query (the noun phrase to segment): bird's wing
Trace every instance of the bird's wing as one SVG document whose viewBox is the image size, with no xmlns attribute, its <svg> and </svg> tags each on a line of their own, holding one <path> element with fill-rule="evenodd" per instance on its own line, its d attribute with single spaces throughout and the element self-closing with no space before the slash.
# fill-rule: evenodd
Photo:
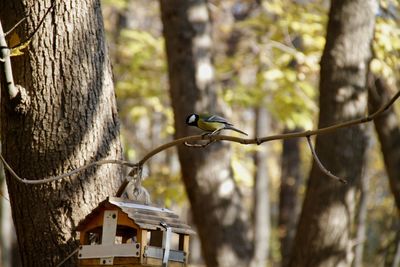
<svg viewBox="0 0 400 267">
<path fill-rule="evenodd" d="M 220 116 L 216 115 L 210 115 L 212 116 L 208 116 L 203 119 L 207 122 L 215 122 L 222 123 L 228 125 L 233 125 L 224 118 Z"/>
</svg>

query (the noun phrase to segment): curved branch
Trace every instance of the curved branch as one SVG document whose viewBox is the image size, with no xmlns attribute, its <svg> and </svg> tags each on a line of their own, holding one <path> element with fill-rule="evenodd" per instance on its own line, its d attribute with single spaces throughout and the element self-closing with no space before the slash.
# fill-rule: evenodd
<svg viewBox="0 0 400 267">
<path fill-rule="evenodd" d="M 19 182 L 27 184 L 41 184 L 59 180 L 77 173 L 94 166 L 106 164 L 119 164 L 124 166 L 135 167 L 137 164 L 132 163 L 127 161 L 119 160 L 102 160 L 94 162 L 88 164 L 73 170 L 73 171 L 57 176 L 44 179 L 36 180 L 32 180 L 24 178 L 19 177 L 9 165 L 5 160 L 2 155 L 1 153 L 0 155 L 0 159 L 3 163 L 6 169 L 11 173 L 12 177 L 13 177 L 19 181 Z"/>
<path fill-rule="evenodd" d="M 310 136 L 307 136 L 307 141 L 312 154 L 314 159 L 316 162 L 321 171 L 327 175 L 328 176 L 343 183 L 343 184 L 347 184 L 347 180 L 346 180 L 335 175 L 325 168 L 319 159 L 313 146 L 311 142 Z"/>
<path fill-rule="evenodd" d="M 259 145 L 263 143 L 275 140 L 280 140 L 294 138 L 305 137 L 309 136 L 326 134 L 342 128 L 344 128 L 372 121 L 378 116 L 389 108 L 400 96 L 400 90 L 390 99 L 390 101 L 384 105 L 378 110 L 372 114 L 362 118 L 356 119 L 341 123 L 336 124 L 326 127 L 313 130 L 309 130 L 297 132 L 274 135 L 269 136 L 260 138 L 246 139 L 232 136 L 220 135 L 200 135 L 184 137 L 163 145 L 151 151 L 142 158 L 138 163 L 138 165 L 142 165 L 150 158 L 156 154 L 164 150 L 174 146 L 195 141 L 206 140 L 210 142 L 219 141 L 229 141 L 247 145 L 250 144 L 255 144 Z"/>
<path fill-rule="evenodd" d="M 4 163 L 5 167 L 15 179 L 22 183 L 29 184 L 41 184 L 59 180 L 72 175 L 93 166 L 105 164 L 118 164 L 134 168 L 141 168 L 145 162 L 158 153 L 171 147 L 195 141 L 207 140 L 211 143 L 217 141 L 229 141 L 247 145 L 250 144 L 255 144 L 259 145 L 263 143 L 275 140 L 280 140 L 293 138 L 306 137 L 308 140 L 310 136 L 326 134 L 342 128 L 344 128 L 372 121 L 378 116 L 388 109 L 400 96 L 400 90 L 390 99 L 391 100 L 372 114 L 362 118 L 356 119 L 322 128 L 313 130 L 267 136 L 267 137 L 247 139 L 232 136 L 220 135 L 197 135 L 184 137 L 162 145 L 149 152 L 137 163 L 120 160 L 102 160 L 90 163 L 84 166 L 78 168 L 70 172 L 54 177 L 38 180 L 30 180 L 19 177 L 6 162 L 0 153 L 0 160 Z M 341 178 L 334 176 L 342 182 L 343 182 Z M 318 161 L 316 155 L 313 155 L 316 160 Z M 311 150 L 313 153 L 313 149 L 311 145 Z"/>
</svg>

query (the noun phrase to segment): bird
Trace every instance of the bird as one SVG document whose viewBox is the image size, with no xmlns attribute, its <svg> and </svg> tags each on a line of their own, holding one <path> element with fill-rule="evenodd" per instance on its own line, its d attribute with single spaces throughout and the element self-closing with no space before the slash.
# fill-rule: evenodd
<svg viewBox="0 0 400 267">
<path fill-rule="evenodd" d="M 217 115 L 195 114 L 193 113 L 188 116 L 186 120 L 186 124 L 190 126 L 194 126 L 204 131 L 208 134 L 214 135 L 219 133 L 220 131 L 225 130 L 232 130 L 247 136 L 248 134 L 234 127 L 233 128 L 233 124 L 229 122 L 224 118 Z"/>
</svg>

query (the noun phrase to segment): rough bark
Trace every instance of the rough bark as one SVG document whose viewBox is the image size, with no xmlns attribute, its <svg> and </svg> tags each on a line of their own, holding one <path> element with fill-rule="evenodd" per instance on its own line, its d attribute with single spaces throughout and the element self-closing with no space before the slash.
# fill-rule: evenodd
<svg viewBox="0 0 400 267">
<path fill-rule="evenodd" d="M 299 189 L 302 179 L 301 170 L 300 147 L 300 139 L 287 139 L 283 141 L 281 161 L 281 180 L 279 196 L 279 211 L 278 226 L 280 242 L 280 248 L 282 260 L 282 266 L 287 266 L 289 261 L 290 253 L 295 233 L 300 208 Z M 286 130 L 285 133 L 288 133 L 292 131 Z M 300 131 L 298 129 L 294 131 Z"/>
<path fill-rule="evenodd" d="M 385 166 L 389 179 L 390 188 L 394 196 L 397 209 L 400 215 L 400 131 L 399 120 L 392 106 L 390 109 L 377 118 L 374 122 L 375 128 L 380 144 Z M 372 113 L 387 102 L 390 98 L 390 88 L 384 80 L 383 78 L 375 78 L 371 76 L 369 90 L 369 112 Z"/>
<path fill-rule="evenodd" d="M 36 34 L 24 55 L 13 58 L 13 66 L 15 82 L 25 87 L 32 102 L 23 113 L 16 111 L 2 84 L 1 111 L 1 132 L 2 150 L 7 161 L 20 176 L 30 179 L 40 179 L 65 173 L 92 161 L 105 158 L 120 159 L 121 155 L 118 120 L 112 81 L 112 75 L 105 42 L 100 4 L 98 0 L 70 1 L 57 1 L 54 9 L 48 16 Z M 60 181 L 36 186 L 20 184 L 7 173 L 7 181 L 12 209 L 23 266 L 54 266 L 77 248 L 75 226 L 100 201 L 109 195 L 114 195 L 122 181 L 122 168 L 116 165 L 102 165 Z M 0 2 L 0 17 L 6 31 L 26 14 L 30 15 L 17 33 L 22 40 L 36 27 L 52 1 L 17 0 Z M 74 267 L 73 259 L 67 263 Z"/>
<path fill-rule="evenodd" d="M 182 176 L 191 205 L 193 216 L 201 242 L 202 252 L 207 266 L 248 266 L 252 255 L 252 249 L 248 237 L 249 227 L 242 201 L 241 195 L 233 179 L 230 164 L 230 150 L 228 145 L 220 142 L 212 144 L 204 149 L 189 148 L 182 145 L 177 148 L 182 171 Z M 186 116 L 193 112 L 205 112 L 221 114 L 221 106 L 217 101 L 216 92 L 213 82 L 213 72 L 211 52 L 211 24 L 205 0 L 160 0 L 164 35 L 165 36 L 171 99 L 174 112 L 175 126 L 176 131 L 175 137 L 187 136 L 198 132 L 185 125 Z"/>
<path fill-rule="evenodd" d="M 255 170 L 253 191 L 254 199 L 254 213 L 253 217 L 254 223 L 254 257 L 251 266 L 254 267 L 263 267 L 267 265 L 268 256 L 269 254 L 269 244 L 271 231 L 269 193 L 269 179 L 267 166 L 268 152 L 266 146 L 260 146 L 255 153 L 254 158 Z M 256 136 L 264 136 L 266 133 L 271 132 L 269 115 L 265 108 L 259 107 L 255 109 L 256 116 L 255 129 Z"/>
<path fill-rule="evenodd" d="M 349 266 L 352 261 L 350 236 L 353 223 L 355 208 L 355 193 L 360 180 L 364 160 L 367 137 L 364 125 L 360 125 L 316 137 L 316 151 L 326 168 L 338 176 L 347 178 L 349 183 L 345 185 L 341 184 L 325 175 L 314 162 L 311 170 L 306 193 L 294 243 L 293 250 L 289 266 L 306 267 L 320 266 L 329 267 Z M 321 61 L 320 84 L 320 108 L 319 127 L 324 127 L 339 122 L 361 117 L 365 115 L 367 103 L 367 95 L 366 84 L 368 68 L 371 55 L 371 47 L 377 3 L 373 0 L 343 0 L 332 1 L 329 16 L 326 44 Z"/>
</svg>

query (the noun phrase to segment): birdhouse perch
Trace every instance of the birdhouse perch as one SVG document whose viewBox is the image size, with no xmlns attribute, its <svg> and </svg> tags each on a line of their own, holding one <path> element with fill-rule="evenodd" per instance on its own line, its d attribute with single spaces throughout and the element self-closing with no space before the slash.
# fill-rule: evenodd
<svg viewBox="0 0 400 267">
<path fill-rule="evenodd" d="M 126 199 L 110 197 L 102 202 L 88 215 L 79 223 L 77 230 L 80 234 L 80 249 L 78 254 L 79 266 L 102 266 L 106 265 L 117 266 L 119 265 L 137 267 L 138 266 L 160 266 L 181 267 L 186 266 L 189 252 L 189 236 L 194 233 L 189 226 L 180 221 L 178 216 L 168 209 L 142 204 Z"/>
</svg>

